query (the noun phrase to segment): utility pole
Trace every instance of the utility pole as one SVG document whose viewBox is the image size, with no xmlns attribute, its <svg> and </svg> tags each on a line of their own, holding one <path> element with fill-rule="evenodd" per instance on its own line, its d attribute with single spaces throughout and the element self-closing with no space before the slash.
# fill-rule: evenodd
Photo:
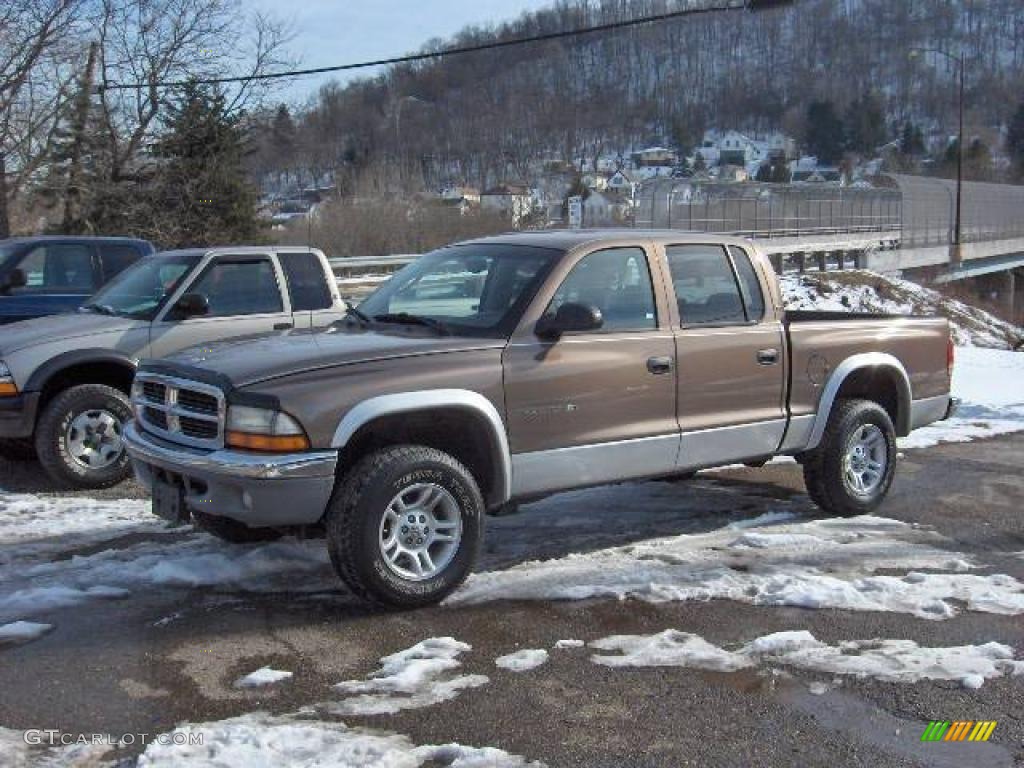
<svg viewBox="0 0 1024 768">
<path fill-rule="evenodd" d="M 64 208 L 62 222 L 62 233 L 69 234 L 75 228 L 81 217 L 82 156 L 88 124 L 93 86 L 94 71 L 98 54 L 98 45 L 95 41 L 90 43 L 86 67 L 81 78 L 75 104 L 73 118 L 71 152 L 64 201 Z"/>
</svg>

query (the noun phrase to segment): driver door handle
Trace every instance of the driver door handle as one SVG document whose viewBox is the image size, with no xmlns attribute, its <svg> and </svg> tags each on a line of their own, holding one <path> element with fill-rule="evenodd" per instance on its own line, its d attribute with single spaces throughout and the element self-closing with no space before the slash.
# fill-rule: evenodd
<svg viewBox="0 0 1024 768">
<path fill-rule="evenodd" d="M 666 357 L 652 357 L 647 360 L 647 368 L 650 373 L 656 375 L 660 375 L 670 373 L 673 369 L 673 361 L 672 357 L 664 356 Z"/>
<path fill-rule="evenodd" d="M 757 352 L 757 360 L 760 365 L 767 366 L 773 365 L 777 363 L 779 358 L 778 350 L 774 348 L 762 349 Z"/>
</svg>

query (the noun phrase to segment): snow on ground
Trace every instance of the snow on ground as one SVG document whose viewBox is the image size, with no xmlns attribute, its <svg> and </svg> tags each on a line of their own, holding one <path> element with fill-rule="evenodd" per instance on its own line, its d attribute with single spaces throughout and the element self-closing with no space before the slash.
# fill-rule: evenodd
<svg viewBox="0 0 1024 768">
<path fill-rule="evenodd" d="M 476 604 L 494 600 L 576 600 L 592 598 L 633 598 L 654 602 L 729 599 L 752 604 L 899 612 L 934 620 L 951 618 L 960 611 L 953 601 L 963 604 L 967 610 L 1008 615 L 1024 614 L 1024 584 L 1007 575 L 978 575 L 964 572 L 973 567 L 970 556 L 938 548 L 944 540 L 938 535 L 896 520 L 864 516 L 851 519 L 826 519 L 779 525 L 758 530 L 726 528 L 711 532 L 654 539 L 640 543 L 542 561 L 527 562 L 506 570 L 474 574 L 445 604 L 452 605 Z M 903 575 L 875 575 L 883 568 Z"/>
<path fill-rule="evenodd" d="M 7 644 L 19 644 L 26 643 L 41 637 L 53 629 L 53 625 L 49 624 L 23 621 L 18 621 L 0 626 L 0 646 Z"/>
<path fill-rule="evenodd" d="M 543 649 L 526 649 L 502 656 L 495 659 L 495 666 L 515 672 L 522 672 L 532 670 L 541 666 L 547 662 L 549 657 L 548 652 Z"/>
<path fill-rule="evenodd" d="M 405 650 L 383 657 L 380 669 L 365 680 L 346 681 L 336 685 L 334 689 L 349 696 L 341 701 L 323 705 L 327 712 L 339 715 L 364 715 L 393 714 L 402 710 L 425 707 L 455 698 L 465 689 L 478 687 L 489 683 L 489 678 L 482 675 L 463 675 L 456 672 L 461 666 L 460 655 L 471 650 L 471 646 L 450 637 L 429 638 Z"/>
<path fill-rule="evenodd" d="M 137 768 L 177 768 L 185 764 L 191 768 L 223 768 L 227 766 L 311 768 L 315 766 L 350 766 L 362 768 L 418 768 L 425 765 L 443 765 L 449 768 L 543 768 L 538 764 L 495 748 L 478 748 L 452 744 L 437 746 L 417 746 L 406 736 L 375 730 L 348 727 L 344 723 L 309 720 L 294 716 L 275 716 L 264 713 L 253 713 L 217 722 L 180 726 L 167 741 L 182 740 L 188 742 L 192 736 L 203 735 L 203 745 L 151 743 L 139 760 Z"/>
<path fill-rule="evenodd" d="M 592 662 L 609 667 L 652 667 L 677 666 L 728 672 L 764 664 L 789 666 L 817 672 L 872 678 L 889 682 L 910 683 L 926 680 L 954 680 L 969 688 L 978 688 L 988 679 L 1024 673 L 1024 662 L 1015 660 L 1013 647 L 997 643 L 950 647 L 923 647 L 910 640 L 892 639 L 842 642 L 835 647 L 824 643 L 805 630 L 780 632 L 760 637 L 732 651 L 716 646 L 693 634 L 670 629 L 654 635 L 628 635 L 607 637 L 590 644 L 592 648 L 602 651 L 619 651 L 618 655 L 593 655 Z"/>
<path fill-rule="evenodd" d="M 50 562 L 23 564 L 18 567 L 0 566 L 0 621 L 22 618 L 58 608 L 73 606 L 97 599 L 127 597 L 134 590 L 157 586 L 184 587 L 220 587 L 243 591 L 266 592 L 337 591 L 337 582 L 330 568 L 323 542 L 284 540 L 256 547 L 227 544 L 205 534 L 192 534 L 182 541 L 151 541 Z"/>
<path fill-rule="evenodd" d="M 586 643 L 582 640 L 576 639 L 561 639 L 556 642 L 554 647 L 557 649 L 571 649 L 584 647 Z"/>
<path fill-rule="evenodd" d="M 253 688 L 271 685 L 293 678 L 293 673 L 289 671 L 275 670 L 269 667 L 263 667 L 241 678 L 235 682 L 235 687 L 242 688 Z"/>
<path fill-rule="evenodd" d="M 959 345 L 1009 350 L 1024 338 L 1024 330 L 1002 320 L 983 310 L 946 297 L 935 291 L 909 281 L 888 277 L 866 270 L 780 276 L 784 305 L 790 309 L 925 315 L 939 315 L 950 319 L 954 340 Z"/>
<path fill-rule="evenodd" d="M 956 349 L 956 359 L 952 384 L 952 394 L 963 401 L 957 414 L 952 419 L 922 428 L 899 440 L 900 448 L 924 448 L 943 442 L 964 442 L 1024 430 L 1024 354 L 997 350 L 960 347 Z"/>
<path fill-rule="evenodd" d="M 108 745 L 74 744 L 49 748 L 28 745 L 25 741 L 24 731 L 0 727 L 0 767 L 5 768 L 118 768 L 101 758 L 109 751 Z"/>
</svg>

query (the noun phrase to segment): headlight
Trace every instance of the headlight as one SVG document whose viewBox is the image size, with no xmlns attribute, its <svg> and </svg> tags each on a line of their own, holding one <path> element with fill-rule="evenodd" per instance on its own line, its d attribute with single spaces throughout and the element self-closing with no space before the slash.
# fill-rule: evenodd
<svg viewBox="0 0 1024 768">
<path fill-rule="evenodd" d="M 233 405 L 228 408 L 225 441 L 228 446 L 250 450 L 269 452 L 284 452 L 308 450 L 310 444 L 305 432 L 295 419 L 285 413 L 279 411 L 247 406 Z"/>
<path fill-rule="evenodd" d="M 8 366 L 2 361 L 0 361 L 0 397 L 10 397 L 18 395 L 18 390 Z"/>
</svg>

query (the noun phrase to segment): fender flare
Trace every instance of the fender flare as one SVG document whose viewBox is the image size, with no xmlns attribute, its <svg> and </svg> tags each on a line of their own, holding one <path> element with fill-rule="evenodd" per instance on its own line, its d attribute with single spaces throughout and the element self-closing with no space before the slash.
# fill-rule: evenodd
<svg viewBox="0 0 1024 768">
<path fill-rule="evenodd" d="M 496 477 L 494 502 L 498 504 L 505 503 L 511 498 L 512 466 L 510 449 L 503 419 L 493 404 L 481 394 L 470 390 L 456 389 L 436 389 L 390 394 L 373 397 L 359 403 L 345 414 L 336 428 L 330 446 L 339 450 L 345 447 L 358 430 L 374 420 L 384 416 L 443 408 L 455 408 L 467 410 L 482 418 L 488 426 L 489 437 L 495 458 Z"/>
<path fill-rule="evenodd" d="M 863 369 L 882 368 L 888 369 L 896 374 L 898 385 L 897 399 L 898 403 L 898 422 L 895 426 L 897 435 L 904 436 L 910 432 L 912 394 L 910 380 L 904 365 L 894 355 L 878 352 L 856 354 L 847 358 L 829 375 L 818 403 L 818 407 L 806 450 L 817 448 L 820 443 L 837 396 L 843 384 L 850 375 Z"/>
<path fill-rule="evenodd" d="M 68 351 L 51 358 L 36 368 L 29 377 L 24 388 L 25 392 L 41 392 L 45 385 L 53 376 L 70 367 L 88 363 L 107 363 L 119 365 L 134 372 L 137 368 L 138 361 L 124 354 L 110 349 L 95 348 Z"/>
</svg>

